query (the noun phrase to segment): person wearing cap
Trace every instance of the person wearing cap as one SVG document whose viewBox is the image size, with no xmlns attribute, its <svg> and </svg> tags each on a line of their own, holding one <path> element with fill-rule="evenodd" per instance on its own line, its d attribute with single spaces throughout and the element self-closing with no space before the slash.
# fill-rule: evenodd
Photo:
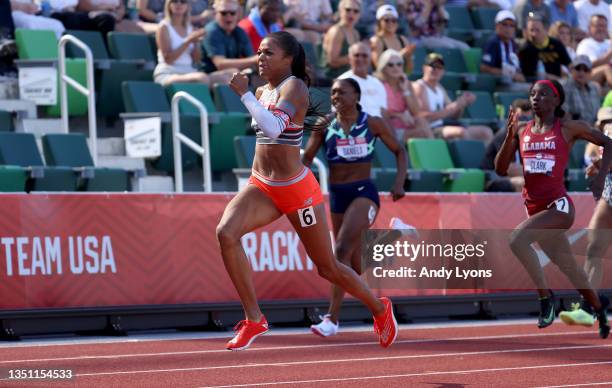
<svg viewBox="0 0 612 388">
<path fill-rule="evenodd" d="M 398 51 L 402 56 L 406 72 L 411 73 L 413 69 L 413 55 L 416 45 L 410 42 L 408 38 L 398 33 L 398 20 L 399 16 L 395 7 L 391 5 L 384 5 L 379 7 L 376 13 L 376 32 L 374 36 L 370 38 L 370 42 L 372 50 L 372 60 L 375 67 L 378 65 L 378 59 L 382 53 L 388 49 L 392 49 Z"/>
<path fill-rule="evenodd" d="M 590 20 L 590 23 L 588 28 L 589 36 L 581 41 L 578 45 L 576 51 L 577 55 L 584 55 L 588 56 L 592 63 L 592 70 L 591 79 L 605 87 L 612 84 L 612 69 L 609 65 L 612 61 L 612 43 L 608 36 L 608 21 L 605 15 L 593 15 Z"/>
<path fill-rule="evenodd" d="M 214 5 L 215 13 L 215 20 L 211 22 L 205 27 L 206 33 L 202 43 L 204 68 L 205 72 L 211 72 L 216 70 L 231 69 L 243 70 L 249 68 L 255 68 L 257 61 L 257 57 L 254 53 L 249 39 L 244 30 L 237 26 L 239 14 L 239 5 L 237 0 L 216 0 Z"/>
<path fill-rule="evenodd" d="M 496 34 L 489 39 L 485 46 L 480 67 L 481 72 L 503 77 L 501 81 L 508 85 L 517 82 L 524 83 L 525 79 L 521 71 L 518 56 L 516 55 L 518 46 L 514 40 L 516 29 L 516 18 L 512 12 L 507 10 L 500 10 L 495 17 L 495 30 Z"/>
<path fill-rule="evenodd" d="M 590 80 L 590 75 L 592 68 L 591 62 L 587 56 L 580 55 L 570 64 L 571 77 L 563 82 L 563 86 L 565 90 L 566 97 L 562 108 L 569 113 L 572 119 L 586 121 L 590 126 L 595 123 L 597 112 L 601 103 L 600 90 L 599 86 L 594 82 Z"/>
<path fill-rule="evenodd" d="M 520 0 L 516 2 L 516 3 L 512 11 L 516 17 L 516 21 L 518 26 L 521 30 L 526 30 L 530 12 L 540 15 L 545 25 L 549 25 L 549 22 L 551 18 L 549 6 L 542 0 Z M 524 32 L 522 36 L 527 36 Z"/>
<path fill-rule="evenodd" d="M 527 23 L 525 41 L 519 49 L 518 54 L 522 72 L 525 77 L 529 82 L 543 77 L 557 80 L 561 78 L 562 74 L 562 65 L 569 65 L 571 61 L 565 47 L 559 40 L 549 37 L 542 17 L 538 14 L 530 13 Z M 540 74 L 540 66 L 543 66 L 544 74 Z"/>
<path fill-rule="evenodd" d="M 426 58 L 422 69 L 423 77 L 414 83 L 416 96 L 419 102 L 420 111 L 419 116 L 425 118 L 429 123 L 435 135 L 447 139 L 453 139 L 460 138 L 481 140 L 486 143 L 494 136 L 492 130 L 486 126 L 462 126 L 458 121 L 466 107 L 475 102 L 476 98 L 472 92 L 465 92 L 454 101 L 450 100 L 445 88 L 439 83 L 443 76 L 445 63 L 443 57 L 438 53 L 432 52 Z M 449 120 L 453 124 L 448 124 Z"/>
<path fill-rule="evenodd" d="M 350 70 L 340 75 L 338 79 L 352 78 L 359 84 L 361 91 L 360 103 L 364 112 L 373 117 L 385 117 L 387 106 L 387 97 L 385 89 L 381 81 L 369 74 L 371 59 L 371 50 L 368 44 L 364 42 L 360 42 L 352 45 L 349 49 Z"/>
<path fill-rule="evenodd" d="M 348 52 L 351 45 L 360 41 L 360 37 L 359 32 L 355 29 L 355 25 L 359 19 L 361 12 L 361 3 L 357 0 L 341 0 L 338 5 L 339 21 L 328 30 L 323 39 L 323 58 L 325 74 L 329 79 L 334 79 L 345 72 L 350 69 Z"/>
</svg>

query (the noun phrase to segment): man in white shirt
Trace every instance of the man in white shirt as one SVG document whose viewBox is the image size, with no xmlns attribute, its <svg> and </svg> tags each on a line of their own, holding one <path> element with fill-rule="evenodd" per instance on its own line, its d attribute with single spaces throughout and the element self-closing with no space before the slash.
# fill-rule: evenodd
<svg viewBox="0 0 612 388">
<path fill-rule="evenodd" d="M 612 69 L 609 64 L 612 63 L 612 44 L 608 36 L 608 21 L 605 16 L 596 14 L 591 17 L 588 30 L 589 36 L 581 41 L 577 47 L 576 52 L 577 56 L 584 55 L 588 57 L 592 64 L 591 80 L 599 83 L 605 86 L 605 84 L 612 85 Z"/>
<path fill-rule="evenodd" d="M 371 61 L 371 50 L 369 46 L 363 42 L 359 42 L 350 46 L 349 51 L 349 62 L 352 69 L 337 77 L 340 79 L 351 78 L 357 81 L 361 90 L 361 95 L 360 104 L 365 112 L 372 116 L 384 117 L 387 107 L 387 98 L 384 86 L 378 79 L 368 74 Z"/>
<path fill-rule="evenodd" d="M 612 25 L 610 22 L 610 10 L 609 6 L 605 1 L 601 0 L 579 0 L 574 2 L 574 6 L 577 12 L 578 16 L 578 24 L 580 29 L 586 32 L 588 31 L 590 22 L 592 16 L 597 14 L 605 16 L 608 23 L 608 30 L 612 30 Z"/>
</svg>

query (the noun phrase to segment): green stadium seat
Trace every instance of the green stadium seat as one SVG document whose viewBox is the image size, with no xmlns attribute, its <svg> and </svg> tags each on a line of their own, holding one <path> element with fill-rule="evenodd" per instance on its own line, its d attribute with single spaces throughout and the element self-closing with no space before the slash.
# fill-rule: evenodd
<svg viewBox="0 0 612 388">
<path fill-rule="evenodd" d="M 461 120 L 464 125 L 487 125 L 497 129 L 499 124 L 496 108 L 493 102 L 492 96 L 489 92 L 477 91 L 470 91 L 476 96 L 476 100 L 464 110 L 464 115 Z M 461 91 L 458 95 L 462 95 Z"/>
<path fill-rule="evenodd" d="M 59 59 L 58 48 L 58 42 L 54 32 L 47 30 L 33 30 L 17 29 L 15 33 L 19 57 L 22 60 L 48 60 L 52 61 Z M 87 98 L 68 85 L 67 89 L 68 105 L 68 111 L 70 116 L 81 116 L 87 114 Z M 82 59 L 66 59 L 66 69 L 67 75 L 74 79 L 83 86 L 86 86 L 86 62 Z M 59 96 L 59 70 L 58 72 L 58 101 L 56 105 L 47 107 L 47 114 L 58 118 L 61 114 Z"/>
<path fill-rule="evenodd" d="M 161 85 L 153 82 L 139 81 L 125 81 L 122 85 L 122 93 L 127 113 L 151 113 L 169 117 L 171 109 L 166 93 Z M 172 173 L 174 172 L 174 167 L 172 133 L 171 122 L 162 122 L 162 155 L 153 162 L 153 166 L 157 169 Z M 201 145 L 201 138 L 200 121 L 197 116 L 189 115 L 181 115 L 181 132 L 195 142 Z M 188 169 L 193 168 L 198 165 L 199 155 L 183 144 L 182 149 L 183 168 Z"/>
<path fill-rule="evenodd" d="M 505 120 L 508 114 L 509 109 L 513 102 L 517 99 L 528 99 L 528 94 L 524 92 L 495 92 L 493 94 L 494 100 L 497 105 L 500 112 L 501 117 Z"/>
<path fill-rule="evenodd" d="M 447 34 L 446 35 L 452 38 L 463 41 L 471 41 L 474 33 L 474 26 L 468 8 L 463 6 L 446 6 L 445 8 L 449 15 L 447 30 Z"/>
<path fill-rule="evenodd" d="M 474 140 L 452 140 L 447 143 L 448 147 L 454 166 L 461 168 L 479 169 L 482 161 L 485 155 L 485 146 L 482 141 Z"/>
<path fill-rule="evenodd" d="M 234 139 L 234 149 L 237 161 L 238 168 L 246 169 L 250 169 L 252 166 L 255 154 L 256 138 L 255 136 L 236 136 Z"/>
<path fill-rule="evenodd" d="M 437 171 L 445 174 L 443 187 L 446 192 L 483 192 L 485 180 L 485 175 L 484 171 L 477 169 L 471 169 L 455 168 L 445 141 L 441 139 L 409 139 L 408 144 L 409 154 L 411 165 L 416 169 L 428 171 Z"/>
<path fill-rule="evenodd" d="M 22 192 L 26 190 L 27 172 L 23 167 L 17 166 L 4 165 L 0 167 L 0 192 Z"/>
<path fill-rule="evenodd" d="M 243 113 L 235 112 L 227 112 L 218 113 L 212 99 L 208 86 L 203 84 L 189 83 L 182 83 L 180 84 L 173 84 L 167 87 L 167 93 L 170 100 L 174 94 L 180 91 L 186 92 L 202 102 L 210 114 L 216 115 L 219 120 L 218 123 L 210 124 L 211 169 L 215 172 L 230 171 L 238 166 L 234 152 L 234 148 L 233 141 L 236 136 L 245 136 L 250 126 L 250 116 Z M 190 115 L 197 116 L 198 112 L 196 107 L 185 101 L 180 101 L 179 108 L 183 115 Z"/>
<path fill-rule="evenodd" d="M 93 170 L 93 177 L 89 178 L 83 178 L 77 187 L 86 191 L 107 191 L 118 192 L 129 191 L 129 179 L 128 172 L 122 169 L 114 168 L 94 168 L 93 160 L 90 153 L 86 138 L 83 134 L 77 133 L 71 134 L 47 134 L 42 137 L 43 152 L 48 166 L 63 166 L 75 168 L 89 168 Z"/>
<path fill-rule="evenodd" d="M 422 74 L 422 67 L 424 64 L 427 54 L 427 50 L 422 46 L 417 46 L 414 51 L 413 56 L 413 73 L 417 73 Z"/>
<path fill-rule="evenodd" d="M 23 167 L 34 167 L 41 171 L 43 176 L 37 177 L 31 181 L 26 189 L 34 191 L 75 191 L 77 183 L 76 175 L 72 168 L 68 167 L 45 167 L 37 147 L 34 135 L 30 133 L 0 133 L 0 165 L 15 165 Z"/>
<path fill-rule="evenodd" d="M 219 111 L 228 112 L 237 112 L 248 113 L 248 111 L 242 102 L 237 94 L 230 89 L 228 85 L 218 84 L 214 86 L 213 91 L 214 99 L 216 106 Z"/>
<path fill-rule="evenodd" d="M 396 164 L 395 155 L 380 141 L 376 141 L 372 172 L 375 182 L 379 190 L 385 191 L 389 191 L 395 182 L 396 176 Z M 418 171 L 410 169 L 409 159 L 407 159 L 407 178 L 404 185 L 404 190 L 412 192 L 438 192 L 442 191 L 443 185 L 443 174 L 436 171 Z"/>
<path fill-rule="evenodd" d="M 473 20 L 475 28 L 482 30 L 495 30 L 495 18 L 499 10 L 497 8 L 487 7 L 474 7 L 471 11 L 472 20 Z"/>
<path fill-rule="evenodd" d="M 0 110 L 0 131 L 7 132 L 13 131 L 14 129 L 13 120 L 13 116 L 11 112 Z"/>
<path fill-rule="evenodd" d="M 469 80 L 468 80 L 466 89 L 472 91 L 484 91 L 492 94 L 495 90 L 499 77 L 489 74 L 474 74 L 476 75 L 471 75 Z"/>
<path fill-rule="evenodd" d="M 58 41 L 54 32 L 49 30 L 37 30 L 21 29 L 19 28 L 15 30 L 15 38 L 17 46 L 19 58 L 23 60 L 51 60 L 58 59 Z"/>
<path fill-rule="evenodd" d="M 583 169 L 585 166 L 584 156 L 586 148 L 588 142 L 585 140 L 578 140 L 574 142 L 570 152 L 568 163 L 568 168 L 573 169 Z"/>
<path fill-rule="evenodd" d="M 66 33 L 74 36 L 88 45 L 92 51 L 96 68 L 96 94 L 97 102 L 96 113 L 101 116 L 114 117 L 125 111 L 123 100 L 121 93 L 121 85 L 123 81 L 132 80 L 151 80 L 153 71 L 145 69 L 133 62 L 110 59 L 102 34 L 96 31 L 67 30 Z M 84 57 L 84 52 L 77 47 L 69 43 L 67 46 L 67 55 L 74 58 L 80 58 Z"/>
<path fill-rule="evenodd" d="M 478 47 L 473 47 L 469 49 L 464 51 L 463 52 L 463 56 L 468 72 L 474 74 L 480 74 L 480 65 L 482 57 L 482 49 Z"/>
<path fill-rule="evenodd" d="M 461 74 L 451 73 L 446 73 L 440 81 L 440 84 L 448 91 L 446 92 L 453 91 L 455 92 L 463 89 L 464 78 Z"/>
<path fill-rule="evenodd" d="M 463 55 L 462 51 L 458 49 L 442 48 L 436 48 L 434 51 L 442 55 L 444 59 L 446 72 L 462 73 L 466 73 L 468 72 Z"/>
<path fill-rule="evenodd" d="M 123 60 L 137 60 L 149 63 L 156 63 L 156 53 L 153 49 L 147 35 L 142 34 L 115 32 L 110 32 L 107 37 L 109 45 L 109 50 L 113 58 Z"/>
</svg>

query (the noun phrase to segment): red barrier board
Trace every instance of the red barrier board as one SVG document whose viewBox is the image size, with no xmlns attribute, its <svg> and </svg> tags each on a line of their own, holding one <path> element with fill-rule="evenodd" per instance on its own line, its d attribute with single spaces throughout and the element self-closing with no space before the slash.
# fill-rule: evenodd
<svg viewBox="0 0 612 388">
<path fill-rule="evenodd" d="M 217 194 L 155 195 L 141 194 L 86 195 L 0 194 L 0 308 L 8 309 L 231 302 L 238 302 L 237 295 L 224 268 L 215 236 L 215 228 L 231 195 Z M 244 237 L 243 246 L 253 268 L 256 290 L 260 300 L 327 299 L 330 285 L 320 278 L 287 220 L 282 218 L 276 222 Z M 394 202 L 384 195 L 375 227 L 384 229 L 392 216 L 399 216 L 406 222 L 423 229 L 512 229 L 526 217 L 520 195 L 487 195 L 420 194 L 407 196 L 402 201 Z M 575 228 L 585 228 L 594 210 L 594 201 L 589 194 L 572 195 L 576 206 Z M 388 295 L 440 294 L 444 291 L 386 290 Z M 522 269 L 515 258 L 508 258 L 518 274 Z M 464 289 L 445 293 L 466 293 Z"/>
</svg>

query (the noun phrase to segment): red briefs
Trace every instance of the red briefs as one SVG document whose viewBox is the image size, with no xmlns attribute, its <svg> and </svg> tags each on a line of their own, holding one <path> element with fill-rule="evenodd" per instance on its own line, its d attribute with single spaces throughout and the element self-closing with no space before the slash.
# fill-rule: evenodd
<svg viewBox="0 0 612 388">
<path fill-rule="evenodd" d="M 286 180 L 272 180 L 261 175 L 253 171 L 248 183 L 254 185 L 271 199 L 279 210 L 284 214 L 292 213 L 302 208 L 313 207 L 323 202 L 323 197 L 318 182 L 310 169 L 304 167 L 302 171 L 295 176 Z"/>
</svg>

